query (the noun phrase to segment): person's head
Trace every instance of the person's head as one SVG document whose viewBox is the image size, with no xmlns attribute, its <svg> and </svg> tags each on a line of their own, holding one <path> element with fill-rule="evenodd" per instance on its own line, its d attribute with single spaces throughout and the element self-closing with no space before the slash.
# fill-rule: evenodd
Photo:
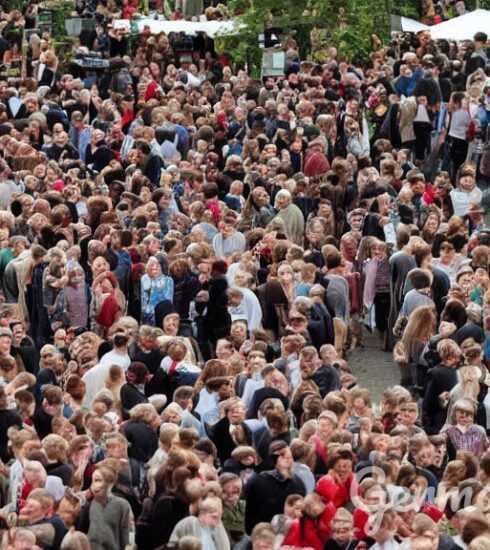
<svg viewBox="0 0 490 550">
<path fill-rule="evenodd" d="M 67 461 L 67 455 L 69 446 L 66 440 L 62 437 L 58 435 L 54 434 L 48 434 L 42 441 L 42 446 L 45 453 L 49 462 L 55 463 L 59 462 L 63 463 Z"/>
<path fill-rule="evenodd" d="M 442 363 L 448 366 L 455 366 L 459 363 L 461 356 L 461 350 L 454 340 L 446 338 L 439 341 L 437 345 L 437 351 Z"/>
<path fill-rule="evenodd" d="M 180 322 L 180 317 L 178 313 L 170 313 L 164 317 L 163 322 L 163 330 L 166 335 L 177 336 L 179 330 Z"/>
<path fill-rule="evenodd" d="M 141 403 L 134 406 L 130 411 L 130 420 L 136 422 L 142 422 L 146 424 L 151 427 L 154 427 L 158 420 L 158 416 L 156 411 L 153 405 L 146 403 Z"/>
<path fill-rule="evenodd" d="M 291 494 L 287 496 L 284 505 L 284 514 L 288 517 L 292 519 L 296 519 L 302 517 L 303 509 L 304 499 L 301 495 L 297 494 Z"/>
<path fill-rule="evenodd" d="M 339 479 L 344 482 L 352 475 L 353 463 L 353 459 L 352 452 L 347 450 L 338 450 L 330 459 L 328 465 L 330 470 L 332 470 Z"/>
<path fill-rule="evenodd" d="M 269 523 L 262 522 L 257 524 L 253 529 L 251 534 L 252 550 L 273 550 L 276 536 L 274 531 L 272 527 Z"/>
<path fill-rule="evenodd" d="M 23 521 L 28 525 L 32 525 L 50 516 L 54 508 L 54 499 L 45 489 L 37 488 L 30 492 L 28 497 L 24 505 L 21 509 L 19 515 L 19 519 Z"/>
<path fill-rule="evenodd" d="M 467 427 L 474 423 L 475 405 L 471 399 L 467 398 L 461 398 L 456 401 L 453 407 L 453 411 L 452 420 L 456 425 Z"/>
<path fill-rule="evenodd" d="M 437 548 L 439 543 L 439 533 L 437 525 L 428 515 L 422 513 L 418 513 L 415 517 L 412 524 L 412 531 L 415 536 L 423 536 L 429 539 L 433 545 L 434 548 Z"/>
<path fill-rule="evenodd" d="M 46 470 L 42 464 L 43 463 L 33 460 L 29 461 L 26 461 L 24 465 L 24 477 L 25 481 L 35 488 L 42 488 L 46 485 L 47 475 Z"/>
<path fill-rule="evenodd" d="M 246 321 L 242 320 L 236 320 L 232 322 L 230 333 L 233 340 L 240 343 L 244 342 L 247 336 L 248 329 Z"/>
<path fill-rule="evenodd" d="M 107 457 L 114 458 L 120 460 L 126 460 L 128 457 L 128 442 L 126 438 L 120 433 L 115 433 L 111 434 L 105 438 L 105 443 L 107 452 L 106 455 Z"/>
<path fill-rule="evenodd" d="M 290 477 L 292 472 L 293 463 L 293 459 L 291 451 L 287 443 L 281 440 L 276 440 L 271 443 L 269 447 L 269 453 L 272 459 L 275 463 L 275 467 L 282 475 L 286 477 Z"/>
<path fill-rule="evenodd" d="M 243 403 L 240 399 L 236 398 L 232 398 L 225 408 L 225 413 L 231 425 L 237 425 L 244 421 L 246 413 L 245 407 Z"/>
<path fill-rule="evenodd" d="M 473 38 L 475 49 L 479 50 L 483 48 L 487 45 L 488 37 L 488 35 L 484 32 L 477 32 L 474 36 Z"/>
<path fill-rule="evenodd" d="M 301 375 L 303 379 L 308 379 L 313 375 L 320 365 L 320 361 L 319 359 L 317 350 L 312 346 L 307 346 L 301 350 L 300 357 L 300 367 Z"/>
<path fill-rule="evenodd" d="M 1 546 L 7 550 L 30 550 L 39 548 L 36 544 L 36 536 L 33 532 L 26 528 L 21 528 L 19 527 L 14 529 L 16 530 L 5 531 L 3 541 L 3 546 Z"/>
<path fill-rule="evenodd" d="M 164 410 L 161 416 L 162 422 L 166 423 L 170 423 L 180 425 L 182 421 L 183 411 L 182 407 L 176 403 L 170 403 Z"/>
<path fill-rule="evenodd" d="M 400 403 L 399 412 L 399 416 L 400 422 L 404 425 L 409 426 L 413 426 L 417 420 L 418 416 L 418 404 L 414 401 L 408 401 Z"/>
<path fill-rule="evenodd" d="M 64 496 L 61 500 L 58 506 L 57 513 L 61 518 L 67 527 L 69 528 L 75 525 L 77 518 L 81 508 L 81 502 L 80 498 L 75 495 L 71 490 L 67 490 Z"/>
<path fill-rule="evenodd" d="M 200 523 L 204 526 L 213 528 L 218 526 L 221 521 L 223 511 L 223 507 L 222 503 L 220 499 L 214 496 L 209 496 L 201 501 L 198 505 L 198 518 Z"/>
<path fill-rule="evenodd" d="M 242 482 L 241 478 L 237 475 L 232 473 L 223 473 L 219 478 L 219 482 L 222 490 L 222 494 L 223 502 L 224 506 L 232 510 L 239 502 L 242 490 Z"/>
<path fill-rule="evenodd" d="M 111 468 L 107 466 L 102 466 L 98 465 L 92 475 L 92 481 L 90 486 L 90 490 L 94 498 L 97 500 L 106 498 L 109 493 L 116 482 L 117 478 L 117 473 Z"/>
<path fill-rule="evenodd" d="M 332 526 L 333 533 L 332 534 L 332 538 L 339 544 L 345 544 L 349 542 L 353 537 L 354 532 L 353 529 L 354 527 L 352 514 L 345 508 L 338 508 L 333 519 Z"/>
<path fill-rule="evenodd" d="M 317 432 L 320 437 L 323 441 L 328 441 L 334 432 L 338 425 L 338 419 L 335 413 L 331 411 L 323 411 L 319 416 L 317 420 Z"/>
</svg>

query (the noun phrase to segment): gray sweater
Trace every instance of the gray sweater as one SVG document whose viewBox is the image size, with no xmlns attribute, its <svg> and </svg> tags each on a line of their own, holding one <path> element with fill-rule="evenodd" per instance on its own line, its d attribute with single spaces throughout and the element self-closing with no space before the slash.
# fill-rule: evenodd
<svg viewBox="0 0 490 550">
<path fill-rule="evenodd" d="M 129 543 L 129 534 L 131 519 L 131 511 L 129 503 L 124 499 L 111 494 L 105 506 L 94 499 L 90 506 L 89 516 L 90 524 L 88 532 L 88 536 L 92 550 L 124 550 Z"/>
</svg>

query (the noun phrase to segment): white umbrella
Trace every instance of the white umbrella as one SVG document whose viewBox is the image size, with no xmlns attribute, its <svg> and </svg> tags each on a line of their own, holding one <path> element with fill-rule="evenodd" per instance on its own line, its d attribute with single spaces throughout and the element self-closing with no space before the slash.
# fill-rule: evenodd
<svg viewBox="0 0 490 550">
<path fill-rule="evenodd" d="M 476 32 L 482 32 L 489 33 L 490 29 L 490 10 L 479 9 L 430 27 L 431 35 L 433 39 L 447 39 L 459 41 L 466 40 L 472 40 Z"/>
</svg>

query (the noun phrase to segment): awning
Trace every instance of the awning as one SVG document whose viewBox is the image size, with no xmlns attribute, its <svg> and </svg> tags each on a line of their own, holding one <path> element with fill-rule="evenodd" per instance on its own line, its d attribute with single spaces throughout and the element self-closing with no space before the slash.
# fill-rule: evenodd
<svg viewBox="0 0 490 550">
<path fill-rule="evenodd" d="M 147 18 L 138 19 L 131 21 L 138 32 L 142 32 L 145 27 L 149 27 L 152 34 L 157 34 L 164 31 L 166 34 L 183 32 L 188 35 L 194 35 L 201 31 L 211 38 L 221 35 L 235 33 L 239 25 L 234 20 L 218 21 L 190 21 L 180 20 L 174 21 L 162 20 L 158 20 Z"/>
<path fill-rule="evenodd" d="M 430 27 L 431 35 L 433 39 L 446 39 L 459 41 L 466 40 L 472 40 L 474 36 L 477 32 L 483 32 L 488 34 L 490 30 L 490 10 L 479 9 L 451 19 Z"/>
</svg>

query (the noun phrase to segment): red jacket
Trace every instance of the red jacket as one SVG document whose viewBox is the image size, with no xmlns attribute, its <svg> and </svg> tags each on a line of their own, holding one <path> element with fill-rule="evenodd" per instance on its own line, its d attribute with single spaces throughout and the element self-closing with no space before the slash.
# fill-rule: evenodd
<svg viewBox="0 0 490 550">
<path fill-rule="evenodd" d="M 322 515 L 318 519 L 304 518 L 294 520 L 281 546 L 291 546 L 301 548 L 312 548 L 315 550 L 323 550 L 326 541 L 330 538 L 332 533 L 331 526 L 331 522 L 336 512 L 336 508 L 330 501 L 326 506 Z"/>
<path fill-rule="evenodd" d="M 345 506 L 351 499 L 350 497 L 351 489 L 357 493 L 357 483 L 352 473 L 344 483 L 338 483 L 330 474 L 324 475 L 326 476 L 321 477 L 316 486 L 316 492 L 327 502 L 331 502 L 338 508 Z"/>
<path fill-rule="evenodd" d="M 354 529 L 354 538 L 360 541 L 365 540 L 368 536 L 365 530 L 366 525 L 369 518 L 368 513 L 360 508 L 356 508 L 353 513 Z"/>
</svg>

